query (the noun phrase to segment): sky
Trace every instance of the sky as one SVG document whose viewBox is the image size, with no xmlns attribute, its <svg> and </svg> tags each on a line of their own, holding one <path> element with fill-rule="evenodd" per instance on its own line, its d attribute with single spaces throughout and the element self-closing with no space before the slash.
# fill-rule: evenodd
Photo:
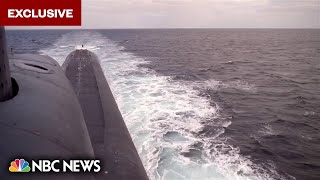
<svg viewBox="0 0 320 180">
<path fill-rule="evenodd" d="M 130 28 L 320 28 L 320 0 L 82 0 L 82 26 L 76 28 L 91 29 L 107 29 Z M 57 27 L 65 29 L 67 27 Z M 25 27 L 17 27 L 20 29 Z M 28 27 L 32 29 L 36 27 Z"/>
</svg>

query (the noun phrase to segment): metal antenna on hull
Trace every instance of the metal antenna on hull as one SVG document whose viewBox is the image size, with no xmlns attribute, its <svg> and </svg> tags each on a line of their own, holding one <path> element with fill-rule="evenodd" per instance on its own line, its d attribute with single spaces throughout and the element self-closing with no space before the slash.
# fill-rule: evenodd
<svg viewBox="0 0 320 180">
<path fill-rule="evenodd" d="M 12 98 L 13 94 L 11 78 L 10 73 L 8 57 L 7 51 L 6 38 L 5 31 L 4 27 L 0 27 L 0 102 L 8 100 Z"/>
</svg>

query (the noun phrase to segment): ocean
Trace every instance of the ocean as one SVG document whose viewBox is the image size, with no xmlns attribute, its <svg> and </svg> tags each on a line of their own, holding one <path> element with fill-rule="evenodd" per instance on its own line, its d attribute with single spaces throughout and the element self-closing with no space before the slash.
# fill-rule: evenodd
<svg viewBox="0 0 320 180">
<path fill-rule="evenodd" d="M 16 53 L 36 53 L 50 56 L 62 64 L 69 53 L 82 46 L 96 53 L 100 59 L 103 70 L 150 179 L 155 180 L 262 180 L 276 179 L 320 180 L 320 30 L 259 29 L 132 29 L 130 30 L 7 30 L 8 45 Z"/>
</svg>

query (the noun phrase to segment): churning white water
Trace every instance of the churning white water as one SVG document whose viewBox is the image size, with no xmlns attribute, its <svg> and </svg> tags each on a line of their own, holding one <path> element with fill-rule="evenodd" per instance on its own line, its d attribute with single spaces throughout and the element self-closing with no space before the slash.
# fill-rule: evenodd
<svg viewBox="0 0 320 180">
<path fill-rule="evenodd" d="M 224 133 L 224 128 L 231 124 L 230 119 L 219 117 L 219 105 L 211 106 L 209 98 L 199 96 L 198 89 L 193 86 L 210 86 L 217 81 L 198 82 L 191 84 L 172 80 L 172 78 L 159 75 L 154 71 L 138 66 L 148 62 L 146 58 L 136 56 L 129 52 L 125 52 L 123 47 L 97 32 L 89 31 L 75 31 L 64 35 L 55 42 L 53 46 L 40 51 L 41 54 L 49 55 L 62 64 L 69 53 L 74 50 L 81 48 L 82 43 L 86 49 L 97 54 L 106 77 L 141 158 L 150 178 L 160 180 L 190 179 L 194 180 L 209 179 L 228 179 L 232 180 L 245 179 L 272 179 L 277 176 L 276 172 L 271 176 L 264 170 L 250 161 L 248 157 L 244 157 L 239 154 L 239 149 L 226 143 L 226 139 L 219 136 Z M 232 86 L 250 89 L 250 85 L 237 83 L 224 85 L 224 87 Z M 209 126 L 214 129 L 209 136 L 204 134 L 204 125 Z"/>
</svg>

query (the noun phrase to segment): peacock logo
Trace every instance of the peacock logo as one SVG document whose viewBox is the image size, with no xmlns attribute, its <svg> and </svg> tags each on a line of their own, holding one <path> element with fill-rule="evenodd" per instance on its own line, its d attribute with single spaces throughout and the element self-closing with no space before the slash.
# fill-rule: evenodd
<svg viewBox="0 0 320 180">
<path fill-rule="evenodd" d="M 28 162 L 23 159 L 15 159 L 15 161 L 12 161 L 10 165 L 12 166 L 9 167 L 9 171 L 12 172 L 30 172 L 30 167 Z"/>
</svg>

